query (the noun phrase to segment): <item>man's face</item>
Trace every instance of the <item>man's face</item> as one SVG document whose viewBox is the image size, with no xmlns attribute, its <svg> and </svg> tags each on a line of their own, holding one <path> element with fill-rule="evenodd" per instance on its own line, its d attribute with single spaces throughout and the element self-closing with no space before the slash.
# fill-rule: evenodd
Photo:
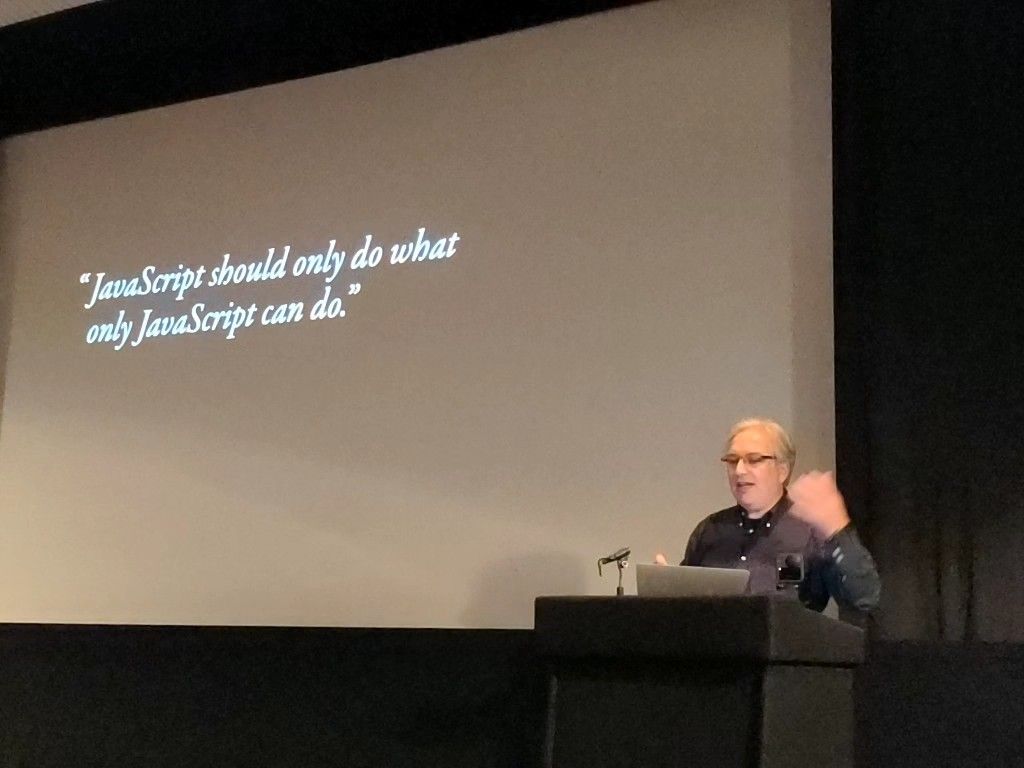
<svg viewBox="0 0 1024 768">
<path fill-rule="evenodd" d="M 774 458 L 778 449 L 770 434 L 759 426 L 740 431 L 731 442 L 725 458 L 730 489 L 738 504 L 750 513 L 757 515 L 767 512 L 784 494 L 784 485 L 790 470 L 781 460 Z M 759 461 L 758 457 L 773 457 Z"/>
</svg>

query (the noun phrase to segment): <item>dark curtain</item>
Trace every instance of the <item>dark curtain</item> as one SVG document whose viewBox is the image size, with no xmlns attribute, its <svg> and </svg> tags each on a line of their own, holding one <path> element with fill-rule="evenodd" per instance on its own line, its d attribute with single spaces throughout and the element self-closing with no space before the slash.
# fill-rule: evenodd
<svg viewBox="0 0 1024 768">
<path fill-rule="evenodd" d="M 837 0 L 833 7 L 837 470 L 853 516 L 880 565 L 884 594 L 875 629 L 884 638 L 965 641 L 1023 641 L 1024 632 L 1024 336 L 1024 3 Z"/>
</svg>

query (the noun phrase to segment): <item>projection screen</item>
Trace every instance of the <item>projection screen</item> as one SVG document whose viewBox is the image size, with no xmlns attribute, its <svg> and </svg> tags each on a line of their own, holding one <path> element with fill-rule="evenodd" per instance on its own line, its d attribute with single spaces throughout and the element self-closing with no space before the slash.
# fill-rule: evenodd
<svg viewBox="0 0 1024 768">
<path fill-rule="evenodd" d="M 831 273 L 830 64 L 828 7 L 812 2 L 679 2 L 651 3 L 319 77 L 11 138 L 3 143 L 0 221 L 6 349 L 0 438 L 0 621 L 369 626 L 528 627 L 536 594 L 614 594 L 615 574 L 598 577 L 596 558 L 627 544 L 641 562 L 661 551 L 678 561 L 691 529 L 705 515 L 731 503 L 719 458 L 728 425 L 746 415 L 772 415 L 794 430 L 800 469 L 829 468 L 834 460 Z"/>
</svg>

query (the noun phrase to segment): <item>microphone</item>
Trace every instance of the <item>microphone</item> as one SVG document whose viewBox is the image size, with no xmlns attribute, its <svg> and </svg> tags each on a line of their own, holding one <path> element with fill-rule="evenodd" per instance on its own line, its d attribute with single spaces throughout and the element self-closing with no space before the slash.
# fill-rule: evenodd
<svg viewBox="0 0 1024 768">
<path fill-rule="evenodd" d="M 598 559 L 598 569 L 599 575 L 602 575 L 602 566 L 614 562 L 618 569 L 618 585 L 616 591 L 616 596 L 622 596 L 624 592 L 622 585 L 622 572 L 628 565 L 628 558 L 631 553 L 630 547 L 622 547 L 606 557 Z"/>
<path fill-rule="evenodd" d="M 613 562 L 619 561 L 629 557 L 631 553 L 630 547 L 623 547 L 608 556 L 599 559 L 599 564 L 604 565 Z"/>
</svg>

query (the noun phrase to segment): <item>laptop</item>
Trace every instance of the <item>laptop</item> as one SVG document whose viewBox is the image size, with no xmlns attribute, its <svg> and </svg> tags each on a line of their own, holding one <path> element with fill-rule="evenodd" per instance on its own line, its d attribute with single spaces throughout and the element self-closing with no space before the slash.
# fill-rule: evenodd
<svg viewBox="0 0 1024 768">
<path fill-rule="evenodd" d="M 714 597 L 737 596 L 746 594 L 750 573 L 744 569 L 646 564 L 638 564 L 636 568 L 637 578 L 637 595 L 644 597 Z"/>
</svg>

